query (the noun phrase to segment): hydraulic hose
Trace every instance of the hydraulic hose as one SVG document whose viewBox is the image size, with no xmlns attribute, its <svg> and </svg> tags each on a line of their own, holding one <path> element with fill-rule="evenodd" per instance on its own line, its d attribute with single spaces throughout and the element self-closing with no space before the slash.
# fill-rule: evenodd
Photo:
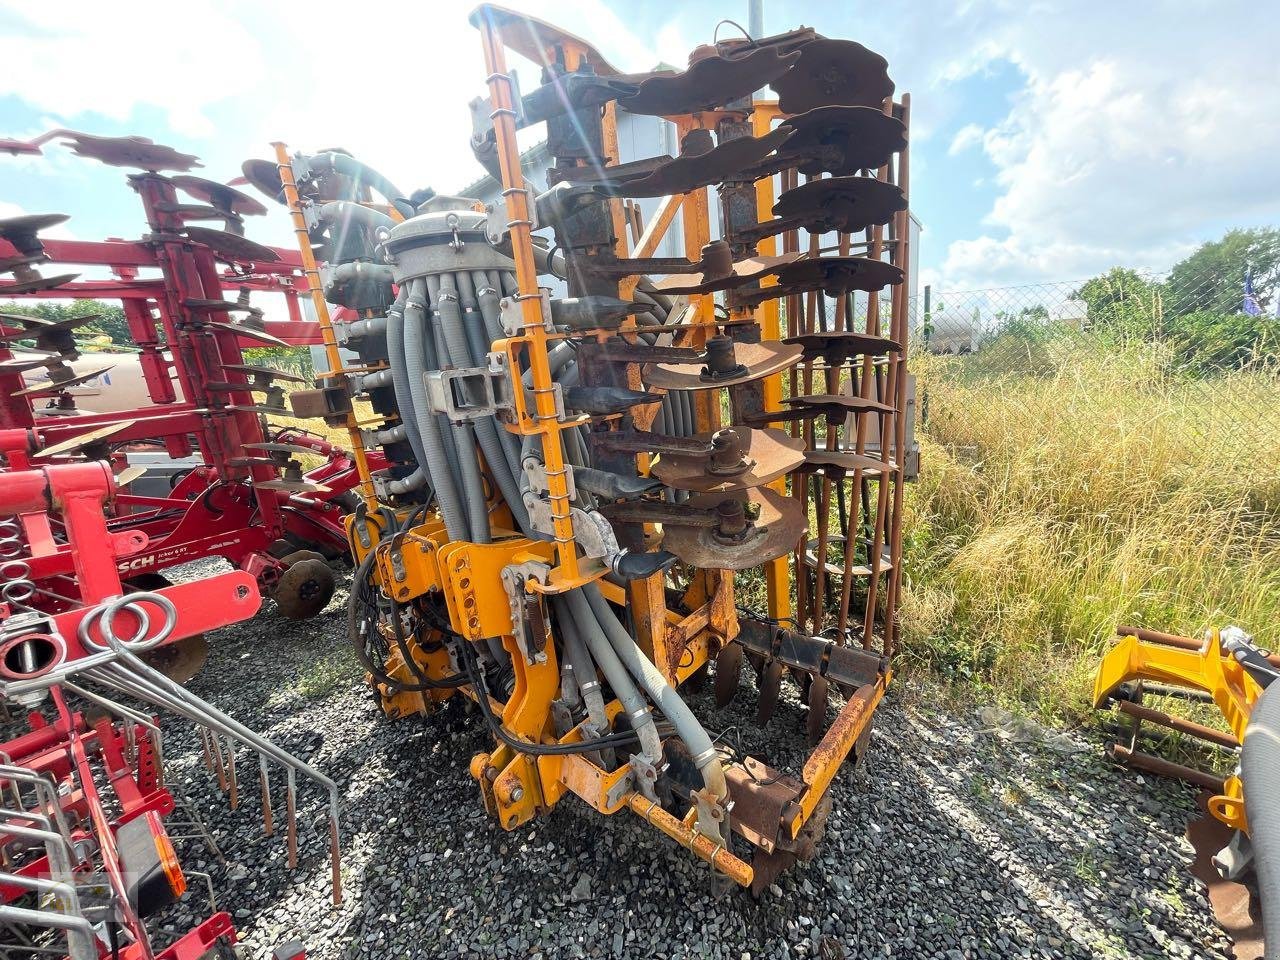
<svg viewBox="0 0 1280 960">
<path fill-rule="evenodd" d="M 382 174 L 365 164 L 346 154 L 335 152 L 329 152 L 308 157 L 309 164 L 318 172 L 331 172 L 352 178 L 358 186 L 367 185 L 378 192 L 394 206 L 406 218 L 414 215 L 415 211 L 412 205 L 404 198 L 404 194 Z"/>
<path fill-rule="evenodd" d="M 563 595 L 569 607 L 570 615 L 577 625 L 588 649 L 622 706 L 640 740 L 641 753 L 649 763 L 658 764 L 662 757 L 662 749 L 650 708 L 616 652 L 589 603 L 586 594 L 588 588 L 579 588 Z"/>
<path fill-rule="evenodd" d="M 455 477 L 447 459 L 439 421 L 431 409 L 427 398 L 425 384 L 420 376 L 409 377 L 410 411 L 421 433 L 423 465 L 429 481 L 435 489 L 437 501 L 450 540 L 471 541 L 471 536 L 466 514 L 462 509 Z M 405 355 L 410 358 L 423 357 L 422 339 L 427 333 L 425 326 L 426 307 L 424 282 L 420 279 L 411 282 L 405 309 Z"/>
<path fill-rule="evenodd" d="M 1280 682 L 1274 682 L 1267 687 L 1254 705 L 1243 741 L 1241 760 L 1241 773 L 1250 838 L 1253 849 L 1262 908 L 1262 918 L 1266 960 L 1276 960 L 1280 955 Z"/>
<path fill-rule="evenodd" d="M 552 597 L 552 603 L 563 644 L 565 657 L 572 669 L 589 721 L 598 732 L 607 730 L 609 726 L 602 690 L 597 675 L 597 669 L 570 613 L 566 602 L 558 597 Z"/>
<path fill-rule="evenodd" d="M 580 591 L 602 627 L 619 661 L 641 685 L 662 714 L 666 717 L 688 749 L 695 765 L 702 774 L 706 788 L 718 799 L 725 799 L 728 794 L 724 771 L 712 740 L 685 702 L 657 668 L 642 652 L 634 639 L 618 620 L 595 584 L 589 584 Z"/>
<path fill-rule="evenodd" d="M 458 451 L 458 462 L 463 496 L 467 509 L 472 541 L 478 543 L 491 543 L 491 536 L 487 505 L 476 450 L 476 436 L 469 422 L 451 424 L 455 444 Z M 433 295 L 440 318 L 441 328 L 455 367 L 468 367 L 471 350 L 464 327 L 458 287 L 452 274 L 446 273 L 440 276 L 438 289 Z"/>
<path fill-rule="evenodd" d="M 387 315 L 387 338 L 388 356 L 392 374 L 393 389 L 405 434 L 420 469 L 424 469 L 426 457 L 416 417 L 414 417 L 410 375 L 406 347 L 406 332 L 411 320 L 406 315 L 407 287 L 402 286 L 398 296 Z"/>
</svg>

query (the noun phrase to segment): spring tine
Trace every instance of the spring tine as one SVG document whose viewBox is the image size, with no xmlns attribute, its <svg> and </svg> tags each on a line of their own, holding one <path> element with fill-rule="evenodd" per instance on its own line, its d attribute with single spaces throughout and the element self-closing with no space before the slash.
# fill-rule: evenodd
<svg viewBox="0 0 1280 960">
<path fill-rule="evenodd" d="M 339 838 L 338 817 L 335 797 L 331 801 L 328 820 L 329 820 L 330 849 L 332 877 L 332 901 L 335 906 L 341 904 L 343 897 Z"/>
<path fill-rule="evenodd" d="M 767 724 L 774 714 L 778 703 L 784 667 L 780 661 L 771 660 L 767 665 L 761 678 L 757 716 L 757 724 L 762 725 Z"/>
<path fill-rule="evenodd" d="M 269 774 L 266 757 L 260 754 L 259 759 L 259 774 L 261 793 L 264 829 L 264 834 L 271 837 L 274 832 L 273 812 L 271 804 Z"/>
<path fill-rule="evenodd" d="M 211 773 L 215 770 L 213 757 L 209 741 L 209 731 L 201 725 L 198 729 L 202 746 L 205 766 L 207 771 Z"/>
<path fill-rule="evenodd" d="M 219 739 L 216 734 L 211 734 L 211 741 L 215 764 L 218 785 L 221 792 L 225 794 L 229 787 L 222 749 Z"/>
<path fill-rule="evenodd" d="M 741 644 L 728 642 L 721 649 L 717 657 L 714 685 L 714 696 L 717 707 L 723 708 L 733 700 L 739 688 L 743 651 Z"/>
<path fill-rule="evenodd" d="M 809 712 L 806 722 L 806 729 L 810 745 L 816 745 L 821 739 L 826 727 L 827 706 L 829 693 L 829 681 L 824 677 L 816 675 L 811 678 L 808 697 Z"/>
<path fill-rule="evenodd" d="M 229 737 L 226 744 L 229 788 L 230 794 L 229 799 L 230 809 L 237 809 L 239 800 L 238 793 L 238 786 L 236 770 L 235 744 Z"/>
<path fill-rule="evenodd" d="M 288 867 L 291 870 L 295 869 L 297 864 L 297 833 L 296 810 L 296 780 L 294 770 L 290 767 L 287 772 L 287 783 L 286 800 Z"/>
</svg>

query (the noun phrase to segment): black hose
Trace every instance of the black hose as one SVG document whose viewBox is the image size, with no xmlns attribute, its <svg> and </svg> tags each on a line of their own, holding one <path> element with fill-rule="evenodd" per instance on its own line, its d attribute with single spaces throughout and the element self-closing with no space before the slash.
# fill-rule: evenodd
<svg viewBox="0 0 1280 960">
<path fill-rule="evenodd" d="M 464 640 L 462 644 L 464 659 L 481 713 L 496 738 L 517 752 L 535 756 L 556 756 L 592 753 L 602 748 L 637 742 L 639 737 L 632 731 L 612 734 L 574 744 L 540 744 L 518 739 L 508 733 L 500 720 L 493 712 L 485 679 L 471 644 Z"/>
</svg>

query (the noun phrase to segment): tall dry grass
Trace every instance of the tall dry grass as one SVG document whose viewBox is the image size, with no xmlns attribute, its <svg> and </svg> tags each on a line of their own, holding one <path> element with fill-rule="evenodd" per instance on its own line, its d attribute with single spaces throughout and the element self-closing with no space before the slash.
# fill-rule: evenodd
<svg viewBox="0 0 1280 960">
<path fill-rule="evenodd" d="M 922 476 L 909 492 L 905 528 L 904 659 L 1039 709 L 1048 719 L 1075 719 L 1084 714 L 1096 657 L 1121 622 L 1192 634 L 1212 624 L 1237 623 L 1268 641 L 1280 626 L 1280 379 L 1268 372 L 1239 372 L 1201 381 L 1176 373 L 1168 356 L 1152 345 L 1108 346 L 1081 338 L 1064 350 L 1040 354 L 1037 375 L 973 376 L 979 358 L 917 356 L 912 360 L 928 406 L 922 434 Z"/>
</svg>

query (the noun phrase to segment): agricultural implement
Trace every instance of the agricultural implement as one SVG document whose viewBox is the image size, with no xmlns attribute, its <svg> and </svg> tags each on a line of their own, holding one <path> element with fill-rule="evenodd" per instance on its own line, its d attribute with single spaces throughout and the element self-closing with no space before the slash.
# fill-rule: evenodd
<svg viewBox="0 0 1280 960">
<path fill-rule="evenodd" d="M 88 380 L 110 379 L 113 354 L 82 353 L 76 332 L 95 317 L 50 321 L 14 313 L 0 315 L 0 453 L 10 471 L 58 462 L 106 460 L 114 465 L 123 489 L 113 500 L 112 531 L 141 535 L 145 544 L 121 561 L 120 571 L 130 588 L 148 589 L 164 582 L 159 570 L 203 557 L 220 556 L 251 575 L 285 615 L 301 619 L 322 610 L 335 588 L 326 559 L 346 555 L 343 519 L 358 477 L 350 454 L 302 431 L 271 426 L 270 416 L 286 413 L 285 386 L 300 377 L 246 361 L 242 348 L 318 342 L 318 328 L 301 317 L 297 255 L 259 245 L 244 236 L 244 216 L 266 212 L 258 200 L 230 187 L 189 174 L 197 159 L 141 138 L 108 138 L 56 130 L 30 143 L 0 141 L 2 151 L 37 153 L 51 140 L 64 141 L 82 156 L 142 171 L 127 178 L 142 202 L 148 232 L 138 241 L 87 242 L 42 237 L 64 215 L 31 215 L 0 220 L 0 270 L 12 275 L 0 283 L 0 297 L 119 300 L 151 401 L 135 410 L 101 413 L 78 409 L 72 388 Z M 47 520 L 28 518 L 18 541 L 38 548 L 27 579 L 35 585 L 31 605 L 54 612 L 78 599 L 72 551 Z M 167 492 L 130 493 L 144 468 L 129 465 L 129 451 L 160 449 L 176 460 L 193 456 L 196 464 Z M 251 299 L 255 294 L 277 297 L 289 320 L 268 320 Z M 185 650 L 179 672 L 190 672 L 201 660 L 198 636 Z M 92 279 L 69 270 L 94 270 Z M 214 220 L 224 229 L 195 225 Z"/>
<path fill-rule="evenodd" d="M 346 155 L 292 155 L 278 143 L 276 161 L 248 161 L 245 178 L 291 209 L 332 367 L 315 390 L 294 393 L 295 411 L 347 426 L 355 446 L 384 454 L 384 469 L 360 462 L 365 499 L 347 521 L 355 569 L 349 622 L 357 652 L 389 718 L 427 712 L 455 695 L 474 701 L 496 744 L 470 762 L 486 810 L 512 830 L 573 794 L 604 815 L 630 811 L 742 886 L 760 891 L 793 862 L 813 857 L 830 808 L 829 787 L 842 764 L 865 753 L 873 714 L 889 685 L 897 630 L 906 384 L 909 98 L 896 102 L 884 59 L 855 42 L 826 38 L 809 29 L 698 47 L 685 71 L 622 75 L 586 42 L 540 21 L 487 4 L 477 10 L 489 96 L 472 104 L 474 152 L 502 187 L 497 204 L 423 193 L 409 201 L 380 174 Z M 798 770 L 779 769 L 709 729 L 738 691 L 744 661 L 756 674 L 759 722 L 770 721 L 786 688 L 799 698 L 812 753 Z M 664 117 L 677 129 L 680 154 L 618 163 L 617 118 L 623 112 Z M 552 163 L 545 185 L 526 182 L 516 148 L 517 130 L 543 124 Z M 541 86 L 521 95 L 506 64 L 509 50 L 541 67 Z M 684 257 L 653 256 L 679 215 Z M 743 602 L 744 577 L 762 582 L 759 610 Z M 368 400 L 380 423 L 357 422 L 355 398 Z M 714 696 L 689 696 L 714 671 Z M 343 367 L 339 346 L 357 354 L 359 366 Z M 359 315 L 335 322 L 330 303 Z M 768 83 L 777 101 L 754 95 Z"/>
<path fill-rule="evenodd" d="M 199 698 L 145 662 L 144 656 L 206 631 L 253 616 L 261 602 L 256 579 L 241 569 L 151 591 L 125 593 L 119 563 L 147 546 L 144 534 L 109 529 L 104 512 L 119 493 L 107 463 L 58 463 L 5 473 L 0 488 L 0 518 L 6 538 L 27 519 L 54 516 L 73 552 L 79 597 L 57 613 L 26 605 L 37 587 L 23 572 L 37 558 L 35 554 L 5 558 L 5 603 L 0 606 L 0 699 L 10 731 L 25 715 L 27 730 L 3 742 L 0 789 L 0 952 L 7 956 L 63 955 L 73 960 L 187 960 L 231 956 L 236 934 L 230 915 L 216 910 L 212 885 L 206 875 L 211 912 L 202 923 L 164 943 L 148 928 L 199 874 L 184 872 L 169 829 L 182 819 L 213 845 L 191 809 L 177 800 L 166 783 L 163 736 L 157 719 L 145 711 L 149 706 L 197 725 L 209 765 L 237 806 L 237 758 L 256 755 L 265 831 L 273 833 L 272 775 L 277 793 L 284 773 L 284 832 L 291 866 L 298 859 L 297 779 L 312 781 L 326 793 L 336 902 L 340 897 L 336 787 L 323 775 Z"/>
</svg>

